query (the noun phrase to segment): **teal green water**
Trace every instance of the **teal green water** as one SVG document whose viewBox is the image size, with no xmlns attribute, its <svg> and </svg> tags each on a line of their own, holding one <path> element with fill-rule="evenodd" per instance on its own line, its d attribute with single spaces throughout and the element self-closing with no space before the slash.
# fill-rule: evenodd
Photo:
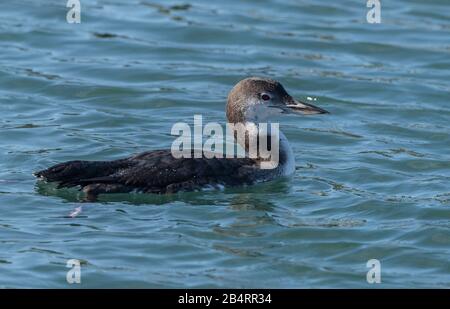
<svg viewBox="0 0 450 309">
<path fill-rule="evenodd" d="M 82 24 L 66 24 L 66 1 L 21 1 L 0 3 L 0 287 L 236 287 L 297 288 L 450 287 L 450 21 L 448 1 L 383 1 L 381 25 L 367 24 L 365 1 L 301 1 L 291 0 L 235 1 L 82 1 Z M 228 92 L 238 80 L 255 74 L 279 79 L 294 97 L 316 97 L 316 104 L 330 111 L 330 115 L 314 117 L 286 117 L 281 125 L 297 156 L 295 177 L 244 189 L 188 193 L 171 196 L 121 195 L 102 198 L 100 203 L 80 203 L 77 190 L 55 190 L 53 186 L 38 184 L 30 173 L 58 162 L 75 159 L 115 159 L 141 151 L 169 147 L 173 140 L 169 130 L 176 121 L 192 121 L 194 114 L 203 114 L 206 121 L 224 122 L 224 103 Z M 81 259 L 81 285 L 69 285 L 66 281 L 68 259 Z M 366 282 L 367 260 L 378 259 L 381 263 L 381 284 L 371 285 Z M 73 219 L 68 215 L 82 205 L 82 212 Z"/>
</svg>

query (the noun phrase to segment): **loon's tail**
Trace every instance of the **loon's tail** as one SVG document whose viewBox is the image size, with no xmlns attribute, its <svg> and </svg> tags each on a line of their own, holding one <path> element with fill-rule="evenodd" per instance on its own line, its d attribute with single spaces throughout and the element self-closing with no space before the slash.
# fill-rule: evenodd
<svg viewBox="0 0 450 309">
<path fill-rule="evenodd" d="M 110 161 L 70 161 L 58 164 L 43 170 L 34 173 L 35 176 L 49 182 L 58 182 L 58 188 L 67 187 L 71 187 L 79 185 L 85 185 L 87 179 L 105 177 L 113 174 L 117 172 L 121 169 L 129 167 L 131 163 L 127 160 L 123 159 L 122 160 Z"/>
</svg>

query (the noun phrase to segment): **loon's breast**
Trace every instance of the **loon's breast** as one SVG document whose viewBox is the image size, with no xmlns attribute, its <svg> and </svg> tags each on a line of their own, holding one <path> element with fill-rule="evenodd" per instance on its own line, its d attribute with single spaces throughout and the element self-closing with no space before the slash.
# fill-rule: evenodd
<svg viewBox="0 0 450 309">
<path fill-rule="evenodd" d="M 281 131 L 279 132 L 280 136 L 280 163 L 282 172 L 281 175 L 283 176 L 287 176 L 293 174 L 295 171 L 295 157 L 292 149 L 290 145 L 288 140 L 282 132 Z"/>
</svg>

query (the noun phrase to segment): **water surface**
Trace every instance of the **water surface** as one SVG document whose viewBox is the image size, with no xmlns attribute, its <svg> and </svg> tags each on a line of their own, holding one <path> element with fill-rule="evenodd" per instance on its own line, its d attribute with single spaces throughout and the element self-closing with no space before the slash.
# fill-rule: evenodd
<svg viewBox="0 0 450 309">
<path fill-rule="evenodd" d="M 284 0 L 244 1 L 194 1 L 114 0 L 82 1 L 82 24 L 67 24 L 65 1 L 20 0 L 0 4 L 0 214 L 0 287 L 74 287 L 66 282 L 66 261 L 74 258 L 82 261 L 82 284 L 75 287 L 219 287 L 312 288 L 374 287 L 366 282 L 367 260 L 380 259 L 383 282 L 375 287 L 450 287 L 450 128 L 450 39 L 449 1 L 383 1 L 381 25 L 367 24 L 365 1 L 312 1 Z M 224 122 L 224 106 L 227 93 L 237 81 L 253 74 L 279 79 L 294 97 L 309 98 L 332 113 L 323 117 L 285 117 L 281 127 L 292 144 L 296 157 L 296 175 L 290 179 L 234 190 L 186 193 L 173 196 L 122 195 L 105 197 L 98 203 L 80 203 L 77 190 L 56 190 L 50 185 L 36 184 L 32 172 L 64 160 L 81 159 L 92 160 L 115 159 L 141 151 L 169 147 L 173 140 L 169 130 L 176 121 L 192 122 L 194 114 L 203 114 L 205 121 Z M 81 205 L 83 211 L 74 218 L 68 216 Z"/>
</svg>

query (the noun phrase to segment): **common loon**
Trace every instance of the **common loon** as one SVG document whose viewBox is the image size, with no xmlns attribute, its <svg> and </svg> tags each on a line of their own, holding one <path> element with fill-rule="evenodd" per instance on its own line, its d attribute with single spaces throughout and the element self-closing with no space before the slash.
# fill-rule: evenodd
<svg viewBox="0 0 450 309">
<path fill-rule="evenodd" d="M 279 131 L 279 163 L 274 169 L 261 169 L 261 157 L 251 158 L 247 155 L 243 158 L 208 158 L 204 156 L 200 158 L 175 158 L 172 154 L 170 149 L 144 152 L 130 157 L 112 161 L 70 161 L 58 164 L 33 174 L 46 181 L 58 183 L 58 188 L 79 186 L 86 194 L 88 200 L 95 200 L 99 194 L 110 193 L 125 193 L 133 191 L 162 194 L 197 190 L 207 187 L 249 185 L 258 182 L 271 180 L 279 176 L 292 174 L 295 169 L 294 155 L 287 139 L 283 134 Z M 258 77 L 251 77 L 242 80 L 235 85 L 228 95 L 226 110 L 228 122 L 232 124 L 242 123 L 246 127 L 268 121 L 274 116 L 281 114 L 290 113 L 309 115 L 314 114 L 325 114 L 327 111 L 313 105 L 299 101 L 290 96 L 279 82 L 270 79 Z M 248 144 L 243 139 L 236 141 L 248 152 Z M 252 130 L 248 130 L 247 134 L 254 134 Z"/>
</svg>

